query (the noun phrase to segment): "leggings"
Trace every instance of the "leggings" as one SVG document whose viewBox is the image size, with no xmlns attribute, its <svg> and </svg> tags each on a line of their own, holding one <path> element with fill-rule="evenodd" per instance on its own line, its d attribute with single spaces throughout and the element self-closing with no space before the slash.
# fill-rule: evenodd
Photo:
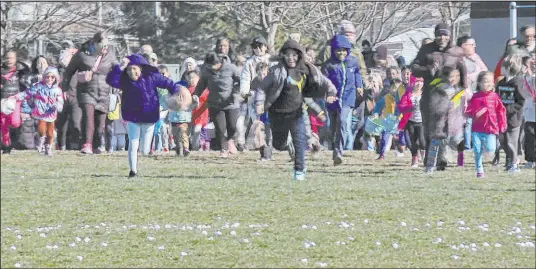
<svg viewBox="0 0 536 269">
<path fill-rule="evenodd" d="M 424 129 L 422 125 L 422 123 L 417 123 L 409 120 L 406 126 L 406 129 L 409 133 L 411 143 L 411 147 L 410 150 L 413 157 L 418 156 L 418 150 L 425 150 L 425 146 L 426 144 L 424 134 Z"/>
<path fill-rule="evenodd" d="M 215 126 L 216 138 L 219 143 L 222 151 L 226 151 L 228 148 L 227 142 L 234 137 L 237 129 L 236 124 L 237 124 L 237 120 L 240 114 L 240 108 L 224 110 L 217 109 L 213 108 L 209 108 L 209 115 Z M 227 130 L 227 136 L 224 134 Z"/>
<path fill-rule="evenodd" d="M 42 137 L 46 136 L 47 140 L 45 144 L 52 145 L 54 137 L 54 129 L 55 125 L 54 122 L 47 122 L 42 120 L 38 120 L 37 125 L 37 133 L 38 133 L 40 137 Z"/>
<path fill-rule="evenodd" d="M 147 155 L 149 153 L 151 146 L 155 124 L 153 123 L 138 123 L 128 122 L 127 128 L 129 140 L 128 156 L 129 162 L 130 170 L 137 173 L 137 155 L 139 146 L 143 155 Z"/>
<path fill-rule="evenodd" d="M 78 148 L 80 143 L 81 124 L 82 114 L 82 110 L 77 103 L 73 103 L 68 100 L 65 104 L 62 112 L 58 114 L 58 119 L 56 120 L 56 124 L 58 128 L 58 144 L 61 148 L 67 145 L 67 136 L 70 136 L 69 143 L 77 145 L 76 148 Z M 72 123 L 72 133 L 69 134 L 69 128 Z"/>
<path fill-rule="evenodd" d="M 95 131 L 95 124 L 97 124 L 97 130 L 98 139 L 94 142 L 98 143 L 94 147 L 104 146 L 99 144 L 103 143 L 101 138 L 104 134 L 106 119 L 107 114 L 103 112 L 96 110 L 94 104 L 81 104 L 83 113 L 83 121 L 85 129 L 85 134 L 84 138 L 85 144 L 93 144 L 94 137 Z"/>
</svg>

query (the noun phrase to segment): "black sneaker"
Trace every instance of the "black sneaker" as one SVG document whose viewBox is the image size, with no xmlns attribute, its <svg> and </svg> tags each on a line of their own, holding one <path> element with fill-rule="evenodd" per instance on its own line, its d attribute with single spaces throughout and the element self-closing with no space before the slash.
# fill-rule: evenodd
<svg viewBox="0 0 536 269">
<path fill-rule="evenodd" d="M 2 146 L 2 154 L 10 154 L 11 152 L 12 147 L 10 146 Z"/>
<path fill-rule="evenodd" d="M 137 175 L 138 174 L 132 171 L 130 171 L 129 174 L 129 178 L 136 177 Z"/>
</svg>

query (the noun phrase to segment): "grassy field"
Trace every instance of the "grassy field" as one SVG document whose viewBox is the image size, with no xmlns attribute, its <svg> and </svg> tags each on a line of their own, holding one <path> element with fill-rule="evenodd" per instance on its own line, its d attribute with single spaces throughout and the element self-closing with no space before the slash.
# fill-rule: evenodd
<svg viewBox="0 0 536 269">
<path fill-rule="evenodd" d="M 59 153 L 51 158 L 39 155 L 33 151 L 1 156 L 1 267 L 288 267 L 300 268 L 325 267 L 533 267 L 535 263 L 535 170 L 525 170 L 514 176 L 486 165 L 486 179 L 475 179 L 473 156 L 467 156 L 465 168 L 449 167 L 446 172 L 438 172 L 430 176 L 409 167 L 410 157 L 396 159 L 391 153 L 383 163 L 374 162 L 375 154 L 367 152 L 348 152 L 344 165 L 332 167 L 329 152 L 323 152 L 320 161 L 307 161 L 308 170 L 307 181 L 297 182 L 291 180 L 292 167 L 286 153 L 276 153 L 274 162 L 258 164 L 256 151 L 238 155 L 226 160 L 217 159 L 217 153 L 193 153 L 187 160 L 170 155 L 141 158 L 139 166 L 140 177 L 129 180 L 126 153 L 96 156 L 83 156 L 73 152 Z"/>
</svg>

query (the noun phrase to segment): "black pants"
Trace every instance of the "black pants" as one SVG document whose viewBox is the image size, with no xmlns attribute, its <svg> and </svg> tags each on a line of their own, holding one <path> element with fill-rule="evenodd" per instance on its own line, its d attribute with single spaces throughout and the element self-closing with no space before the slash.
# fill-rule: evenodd
<svg viewBox="0 0 536 269">
<path fill-rule="evenodd" d="M 271 126 L 273 144 L 273 148 L 282 151 L 288 149 L 288 137 L 290 132 L 293 147 L 295 151 L 294 168 L 295 171 L 304 171 L 305 167 L 305 149 L 307 145 L 306 131 L 305 129 L 304 116 L 301 108 L 295 112 L 289 113 L 280 113 L 269 111 L 269 118 Z"/>
<path fill-rule="evenodd" d="M 499 137 L 501 145 L 505 152 L 506 156 L 506 166 L 507 168 L 511 167 L 515 164 L 517 164 L 518 158 L 518 154 L 519 138 L 521 127 L 519 126 L 514 128 L 510 127 L 507 128 L 506 133 L 500 134 Z"/>
<path fill-rule="evenodd" d="M 422 123 L 417 123 L 409 120 L 406 126 L 406 130 L 408 131 L 411 144 L 410 150 L 413 157 L 418 156 L 418 150 L 425 150 L 426 144 L 424 133 L 424 129 Z"/>
<path fill-rule="evenodd" d="M 80 146 L 81 132 L 82 110 L 76 101 L 72 102 L 69 98 L 68 100 L 64 105 L 63 111 L 59 114 L 56 123 L 57 128 L 58 132 L 58 144 L 60 147 L 67 146 L 67 141 L 69 141 L 69 144 L 74 144 L 79 145 L 74 149 L 79 149 Z M 73 149 L 68 147 L 66 148 Z"/>
<path fill-rule="evenodd" d="M 222 150 L 227 150 L 228 148 L 227 144 L 228 140 L 233 138 L 236 132 L 237 128 L 236 129 L 237 120 L 240 114 L 240 108 L 224 110 L 219 109 L 209 108 L 209 115 L 211 119 L 214 123 L 215 129 L 216 139 L 219 143 Z M 227 136 L 224 134 L 227 130 Z"/>
<path fill-rule="evenodd" d="M 525 154 L 525 158 L 527 162 L 536 162 L 536 122 L 525 122 L 524 131 L 525 131 L 524 144 Z"/>
</svg>

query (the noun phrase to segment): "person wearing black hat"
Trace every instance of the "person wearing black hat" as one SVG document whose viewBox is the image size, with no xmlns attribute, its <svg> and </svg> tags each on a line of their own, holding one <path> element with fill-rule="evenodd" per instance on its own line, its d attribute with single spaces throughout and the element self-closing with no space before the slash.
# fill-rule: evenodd
<svg viewBox="0 0 536 269">
<path fill-rule="evenodd" d="M 368 40 L 364 40 L 361 45 L 362 49 L 362 53 L 367 69 L 373 67 L 374 65 L 374 52 L 370 43 Z"/>
<path fill-rule="evenodd" d="M 467 73 L 463 58 L 464 54 L 462 49 L 453 45 L 451 41 L 451 31 L 449 26 L 444 23 L 439 23 L 435 28 L 435 38 L 434 42 L 421 46 L 421 47 L 416 57 L 410 65 L 412 72 L 415 77 L 423 77 L 425 85 L 421 99 L 421 107 L 423 126 L 428 126 L 428 111 L 425 111 L 428 103 L 430 102 L 430 91 L 434 88 L 429 85 L 433 80 L 439 77 L 444 66 L 452 66 L 459 70 L 460 74 L 460 84 L 465 90 L 468 86 Z M 428 130 L 425 128 L 425 135 L 427 144 L 425 148 L 429 148 L 429 144 L 430 140 L 428 134 Z M 427 161 L 425 156 L 424 164 Z"/>
</svg>

